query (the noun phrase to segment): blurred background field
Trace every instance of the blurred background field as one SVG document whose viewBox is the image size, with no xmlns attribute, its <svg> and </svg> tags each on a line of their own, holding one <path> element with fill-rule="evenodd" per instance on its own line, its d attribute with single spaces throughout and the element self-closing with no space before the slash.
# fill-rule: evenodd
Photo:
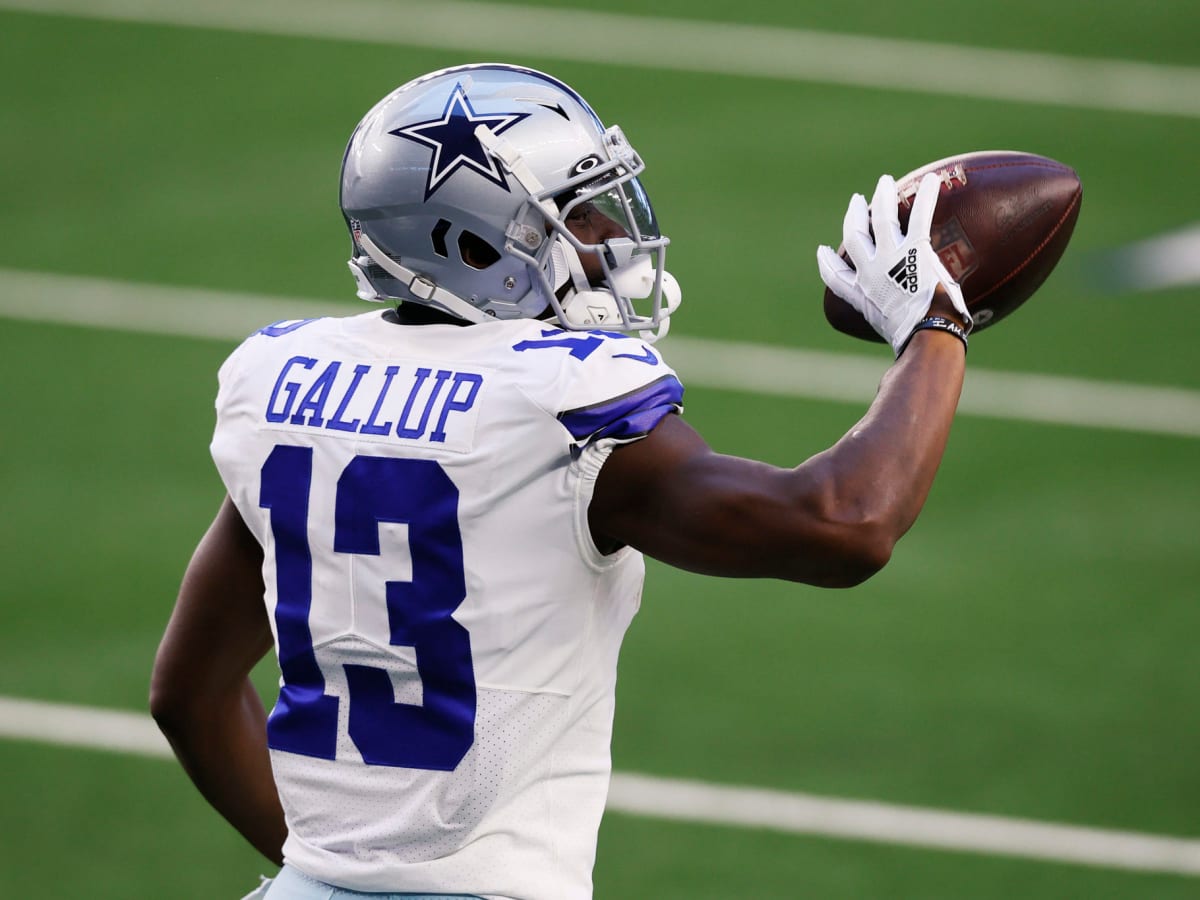
<svg viewBox="0 0 1200 900">
<path fill-rule="evenodd" d="M 350 315 L 361 310 L 343 261 L 348 247 L 337 205 L 337 173 L 344 142 L 361 114 L 391 87 L 432 68 L 488 57 L 544 68 L 581 90 L 607 121 L 620 123 L 649 164 L 646 177 L 686 299 L 672 335 L 858 354 L 888 364 L 885 350 L 834 334 L 823 321 L 813 249 L 837 240 L 848 194 L 953 152 L 1001 147 L 1042 153 L 1074 165 L 1085 183 L 1083 210 L 1071 248 L 1043 291 L 1010 320 L 972 340 L 970 367 L 1199 390 L 1200 286 L 1112 291 L 1096 275 L 1112 250 L 1195 223 L 1200 119 L 572 61 L 561 45 L 542 55 L 407 48 L 403 29 L 376 44 L 20 12 L 0 2 L 0 274 L 12 270 L 322 300 Z M 960 416 L 928 508 L 883 574 L 853 592 L 695 577 L 650 563 L 645 601 L 623 652 L 613 758 L 617 770 L 1193 838 L 1200 838 L 1200 687 L 1195 654 L 1200 632 L 1200 445 L 1195 438 Z M 7 391 L 0 441 L 0 695 L 142 712 L 150 664 L 185 562 L 222 496 L 207 454 L 217 367 L 235 341 L 102 330 L 0 317 L 0 379 Z M 264 866 L 167 761 L 5 739 L 0 746 L 7 801 L 0 805 L 0 897 L 219 898 L 245 893 Z M 615 813 L 602 826 L 596 897 L 1183 898 L 1200 893 L 1198 879 L 662 821 Z M 869 0 L 835 6 L 664 0 L 652 8 L 617 0 L 606 10 L 1155 63 L 1200 68 L 1200 12 L 1192 2 L 911 4 L 903 10 Z M 861 405 L 690 387 L 686 415 L 719 449 L 791 465 L 826 447 L 858 419 Z M 53 309 L 53 291 L 3 299 L 3 305 Z"/>
</svg>

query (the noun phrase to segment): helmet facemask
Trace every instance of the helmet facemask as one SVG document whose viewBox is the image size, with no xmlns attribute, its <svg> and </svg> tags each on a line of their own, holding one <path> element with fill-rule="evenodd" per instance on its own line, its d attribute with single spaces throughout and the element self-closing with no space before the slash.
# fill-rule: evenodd
<svg viewBox="0 0 1200 900">
<path fill-rule="evenodd" d="M 646 168 L 617 125 L 603 132 L 603 146 L 607 160 L 594 153 L 575 163 L 568 181 L 548 188 L 540 185 L 505 148 L 503 139 L 480 138 L 513 166 L 511 171 L 531 195 L 508 231 L 505 251 L 526 262 L 561 327 L 571 330 L 600 329 L 639 332 L 651 342 L 666 335 L 668 318 L 681 302 L 678 284 L 665 268 L 665 254 L 669 239 L 661 235 L 650 201 L 637 176 Z M 611 235 L 593 243 L 582 240 L 569 226 L 573 216 L 601 216 L 605 223 L 602 230 Z M 585 270 L 584 258 L 591 260 L 592 276 Z M 536 223 L 548 239 L 541 240 Z"/>
</svg>

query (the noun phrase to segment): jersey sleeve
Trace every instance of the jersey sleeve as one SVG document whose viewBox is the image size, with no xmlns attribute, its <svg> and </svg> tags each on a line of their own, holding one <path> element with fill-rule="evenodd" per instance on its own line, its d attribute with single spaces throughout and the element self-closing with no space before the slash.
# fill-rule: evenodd
<svg viewBox="0 0 1200 900">
<path fill-rule="evenodd" d="M 585 356 L 574 358 L 561 357 L 560 380 L 552 411 L 576 448 L 580 449 L 601 441 L 623 443 L 645 437 L 666 415 L 682 412 L 684 388 L 678 376 L 657 351 L 644 342 L 628 335 L 592 332 L 587 339 L 590 343 Z"/>
<path fill-rule="evenodd" d="M 583 446 L 604 439 L 626 442 L 645 436 L 668 414 L 681 412 L 684 387 L 673 372 L 664 374 L 654 380 L 619 396 L 599 401 L 593 404 L 562 411 L 558 415 L 558 419 L 571 435 L 577 446 Z"/>
</svg>

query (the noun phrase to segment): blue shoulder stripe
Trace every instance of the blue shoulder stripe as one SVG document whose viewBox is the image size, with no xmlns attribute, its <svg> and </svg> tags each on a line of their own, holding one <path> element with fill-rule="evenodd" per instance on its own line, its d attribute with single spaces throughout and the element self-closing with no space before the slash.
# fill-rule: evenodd
<svg viewBox="0 0 1200 900">
<path fill-rule="evenodd" d="M 559 413 L 558 418 L 579 444 L 604 438 L 631 440 L 648 434 L 664 416 L 682 409 L 683 386 L 674 375 L 667 375 L 624 395 L 589 406 Z"/>
</svg>

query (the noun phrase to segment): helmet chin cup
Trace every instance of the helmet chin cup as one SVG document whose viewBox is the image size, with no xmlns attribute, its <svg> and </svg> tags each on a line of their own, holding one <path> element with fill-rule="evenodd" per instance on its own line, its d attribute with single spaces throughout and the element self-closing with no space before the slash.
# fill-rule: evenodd
<svg viewBox="0 0 1200 900">
<path fill-rule="evenodd" d="M 559 323 L 568 329 L 635 330 L 637 335 L 650 344 L 667 336 L 670 316 L 681 303 L 681 291 L 677 281 L 668 271 L 661 272 L 661 303 L 658 313 L 656 326 L 652 317 L 634 317 L 633 322 L 641 325 L 640 329 L 630 329 L 622 316 L 621 305 L 612 291 L 593 288 L 580 291 L 570 291 L 560 303 Z M 639 263 L 633 273 L 626 273 L 629 281 L 636 278 L 642 292 L 639 298 L 652 294 L 655 284 L 655 268 L 646 260 L 644 266 Z"/>
<path fill-rule="evenodd" d="M 615 298 L 611 291 L 603 290 L 588 290 L 571 293 L 562 305 L 561 323 L 571 328 L 585 329 L 602 328 L 607 324 L 620 325 L 621 315 Z"/>
</svg>

